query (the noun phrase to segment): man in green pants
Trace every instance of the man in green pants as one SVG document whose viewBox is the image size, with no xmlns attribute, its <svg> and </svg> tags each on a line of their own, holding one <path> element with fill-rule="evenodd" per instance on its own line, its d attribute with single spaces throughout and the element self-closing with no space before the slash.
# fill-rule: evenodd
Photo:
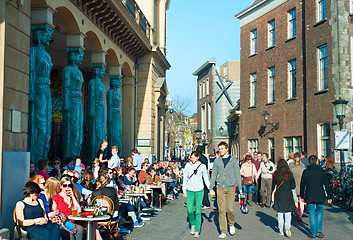
<svg viewBox="0 0 353 240">
<path fill-rule="evenodd" d="M 218 238 L 225 238 L 227 230 L 227 217 L 226 212 L 228 213 L 228 217 L 229 231 L 230 235 L 235 235 L 235 229 L 234 225 L 235 221 L 234 211 L 235 205 L 235 191 L 234 187 L 236 183 L 241 195 L 243 193 L 242 188 L 241 176 L 240 171 L 239 164 L 237 158 L 229 155 L 228 152 L 228 144 L 225 142 L 220 142 L 218 145 L 218 149 L 220 153 L 220 157 L 217 158 L 214 162 L 211 180 L 210 183 L 210 195 L 213 197 L 216 193 L 212 190 L 217 179 L 217 200 L 219 212 L 219 222 L 221 233 Z"/>
</svg>

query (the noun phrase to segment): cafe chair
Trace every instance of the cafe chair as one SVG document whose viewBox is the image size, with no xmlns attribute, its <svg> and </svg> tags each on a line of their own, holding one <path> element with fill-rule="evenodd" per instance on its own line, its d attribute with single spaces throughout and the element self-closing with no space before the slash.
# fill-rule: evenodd
<svg viewBox="0 0 353 240">
<path fill-rule="evenodd" d="M 16 214 L 16 209 L 14 209 L 13 214 L 13 220 L 15 225 L 14 230 L 14 240 L 20 239 L 21 240 L 29 240 L 29 238 L 25 229 L 23 229 L 18 221 Z"/>
<path fill-rule="evenodd" d="M 98 226 L 101 231 L 105 232 L 110 239 L 116 237 L 117 237 L 118 231 L 118 216 L 115 220 L 113 217 L 114 213 L 114 203 L 109 197 L 102 195 L 96 197 L 91 201 L 90 206 L 94 206 L 95 205 L 97 201 L 101 201 L 101 206 L 107 208 L 107 215 L 111 216 L 110 220 L 109 220 L 105 222 L 98 222 Z"/>
</svg>

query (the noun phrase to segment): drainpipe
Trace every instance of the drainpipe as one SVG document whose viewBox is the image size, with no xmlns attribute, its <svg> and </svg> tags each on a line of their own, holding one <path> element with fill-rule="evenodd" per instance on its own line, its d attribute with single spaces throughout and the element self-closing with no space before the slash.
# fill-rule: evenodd
<svg viewBox="0 0 353 240">
<path fill-rule="evenodd" d="M 134 138 L 135 142 L 134 143 L 134 147 L 137 147 L 137 94 L 138 78 L 138 71 L 137 71 L 139 67 L 139 59 L 140 58 L 136 57 L 135 70 L 135 106 L 134 123 Z"/>
<path fill-rule="evenodd" d="M 302 0 L 302 45 L 303 65 L 303 132 L 304 152 L 308 153 L 307 152 L 308 149 L 307 144 L 307 117 L 307 88 L 306 69 L 306 28 L 305 13 L 305 9 L 306 5 L 305 0 Z"/>
</svg>

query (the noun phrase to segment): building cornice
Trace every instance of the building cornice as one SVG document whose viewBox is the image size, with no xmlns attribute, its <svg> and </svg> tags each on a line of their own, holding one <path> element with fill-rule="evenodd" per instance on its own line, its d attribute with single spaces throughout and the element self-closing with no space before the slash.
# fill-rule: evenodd
<svg viewBox="0 0 353 240">
<path fill-rule="evenodd" d="M 215 58 L 210 59 L 212 60 L 207 61 L 199 68 L 191 75 L 197 76 L 198 75 L 200 75 L 198 74 L 210 65 L 218 63 L 217 62 Z"/>
</svg>

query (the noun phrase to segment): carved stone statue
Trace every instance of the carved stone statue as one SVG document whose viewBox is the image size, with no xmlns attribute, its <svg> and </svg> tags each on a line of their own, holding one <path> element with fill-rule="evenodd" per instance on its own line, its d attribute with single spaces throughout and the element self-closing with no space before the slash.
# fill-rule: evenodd
<svg viewBox="0 0 353 240">
<path fill-rule="evenodd" d="M 53 31 L 51 28 L 46 25 L 37 25 L 32 26 L 33 36 L 33 45 L 30 50 L 30 64 L 29 87 L 29 150 L 31 153 L 31 161 L 36 163 L 41 159 L 46 159 L 47 157 L 50 146 L 51 125 L 52 111 L 52 103 L 50 87 L 50 74 L 52 66 L 53 66 L 50 54 L 46 51 L 45 47 L 49 45 Z"/>
<path fill-rule="evenodd" d="M 119 151 L 121 151 L 121 137 L 122 133 L 121 129 L 122 125 L 121 117 L 120 104 L 120 92 L 118 92 L 118 88 L 120 88 L 121 84 L 121 78 L 118 76 L 111 76 L 110 79 L 110 90 L 108 90 L 107 95 L 107 125 L 108 145 L 110 146 L 109 150 L 114 145 L 118 147 Z"/>
<path fill-rule="evenodd" d="M 82 149 L 83 131 L 83 112 L 82 95 L 81 88 L 84 80 L 82 73 L 77 66 L 82 63 L 83 59 L 84 52 L 78 48 L 67 48 L 68 60 L 68 65 L 64 68 L 62 77 L 63 79 L 63 93 L 64 101 L 63 99 L 64 121 L 64 160 L 68 157 L 75 157 L 80 155 Z"/>
<path fill-rule="evenodd" d="M 92 161 L 96 154 L 97 150 L 100 145 L 101 141 L 105 139 L 105 121 L 103 101 L 105 92 L 105 88 L 100 79 L 104 77 L 105 71 L 105 67 L 100 64 L 96 64 L 92 65 L 92 73 L 93 77 L 89 83 L 89 109 L 90 127 L 89 131 L 90 135 L 90 157 L 89 161 Z"/>
</svg>

